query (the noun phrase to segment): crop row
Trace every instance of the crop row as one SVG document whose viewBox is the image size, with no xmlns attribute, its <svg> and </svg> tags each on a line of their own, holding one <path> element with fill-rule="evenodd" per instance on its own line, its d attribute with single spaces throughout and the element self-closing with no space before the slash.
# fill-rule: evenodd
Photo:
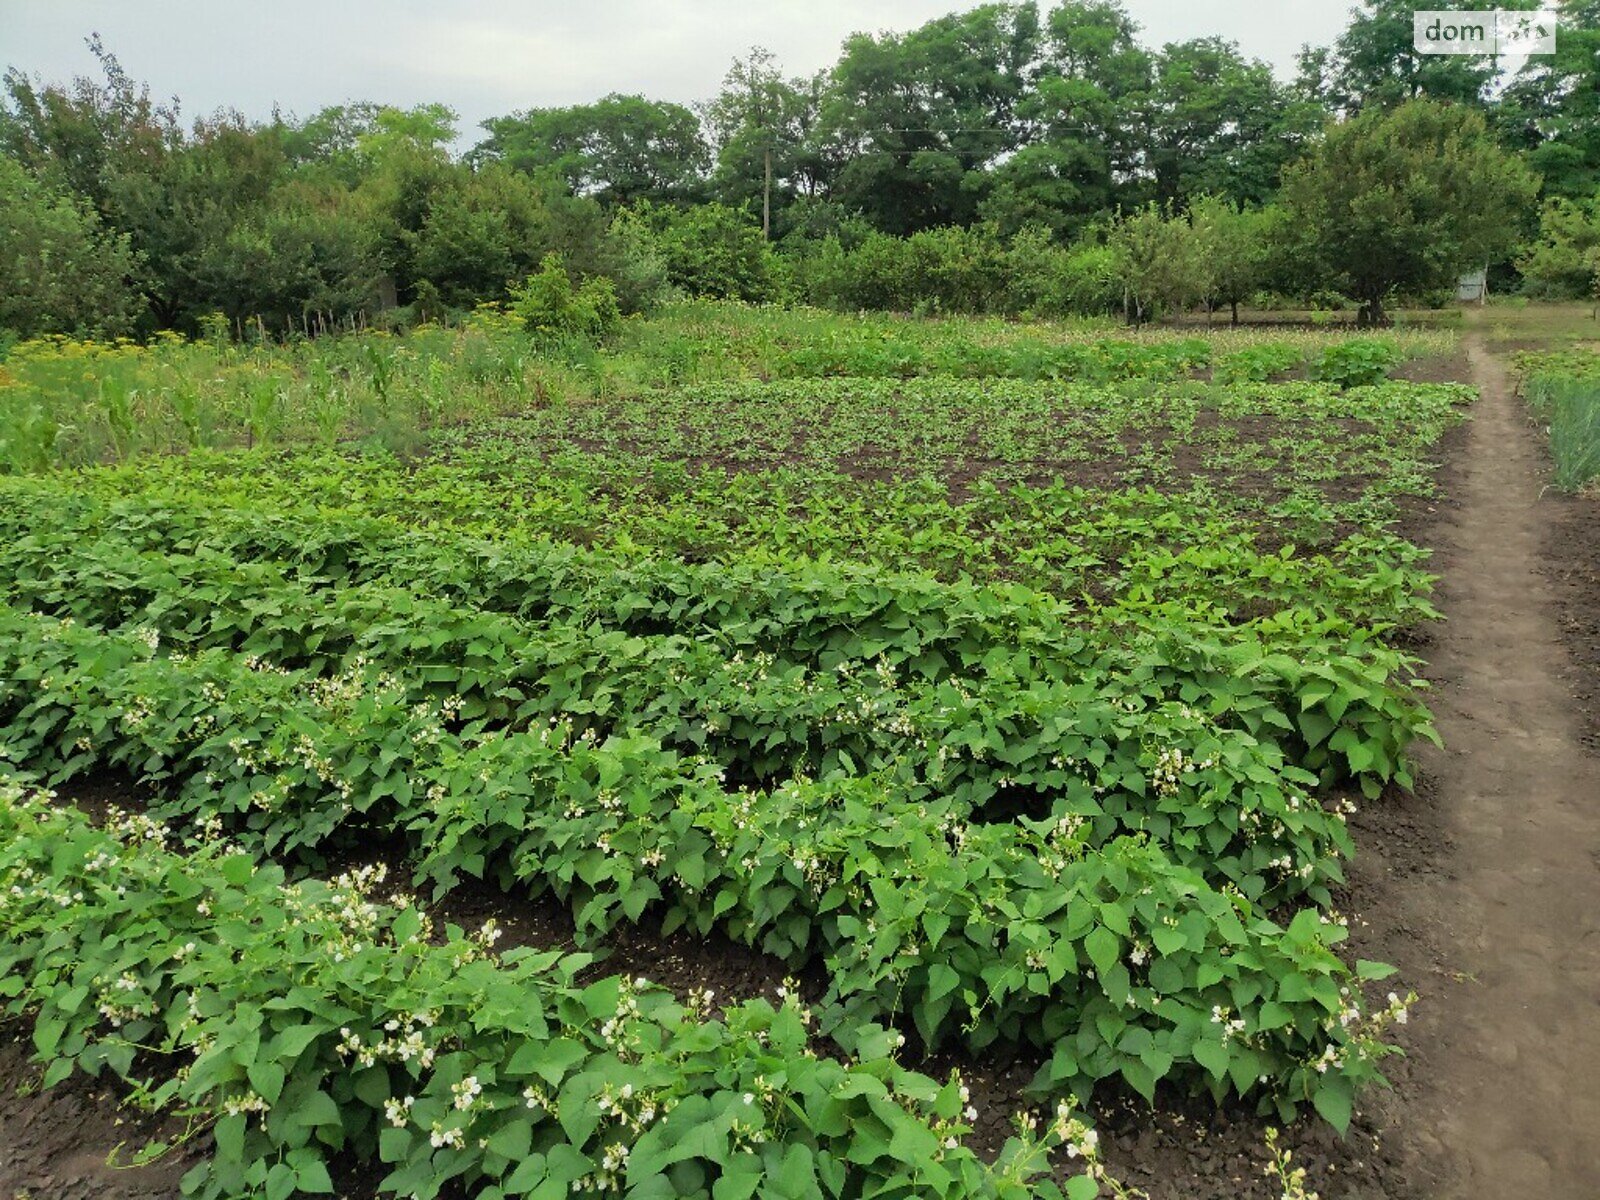
<svg viewBox="0 0 1600 1200">
<path fill-rule="evenodd" d="M 830 983 L 827 1024 L 844 1040 L 859 1023 L 909 1016 L 930 1045 L 955 1035 L 974 1047 L 999 1039 L 1050 1048 L 1040 1087 L 1083 1094 L 1112 1074 L 1149 1096 L 1158 1080 L 1251 1096 L 1287 1111 L 1306 1099 L 1339 1124 L 1383 1051 L 1349 970 L 1329 948 L 1344 931 L 1309 908 L 1280 928 L 1235 890 L 1217 890 L 1144 837 L 1118 837 L 1092 850 L 1080 821 L 970 824 L 947 804 L 908 800 L 878 778 L 798 780 L 766 790 L 726 788 L 716 762 L 672 753 L 647 738 L 583 739 L 563 722 L 518 732 L 450 733 L 439 706 L 422 704 L 368 666 L 331 677 L 268 669 L 225 651 L 166 657 L 137 635 L 113 635 L 37 615 L 4 615 L 0 732 L 18 758 L 61 776 L 117 765 L 170 788 L 169 814 L 217 818 L 273 847 L 319 849 L 372 829 L 406 834 L 436 881 L 480 873 L 554 892 L 572 907 L 586 936 L 658 910 L 670 927 L 718 928 L 800 966 L 820 962 Z"/>
<path fill-rule="evenodd" d="M 1315 368 L 1340 356 L 1343 339 L 1311 337 L 1229 338 L 1240 350 L 1215 356 L 1207 339 L 1109 338 L 1094 330 L 1053 330 L 1045 336 L 997 326 L 974 337 L 970 327 L 934 322 L 904 323 L 688 306 L 680 315 L 631 325 L 623 346 L 578 364 L 536 351 L 516 319 L 480 311 L 461 330 L 421 326 L 402 339 L 369 333 L 289 345 L 192 342 L 167 334 L 148 346 L 45 337 L 10 348 L 0 378 L 0 470 L 32 471 L 206 447 L 333 442 L 344 436 L 371 436 L 397 447 L 414 447 L 444 423 L 524 409 L 552 398 L 676 387 L 685 381 L 843 374 L 891 379 L 932 373 L 977 378 L 1171 379 L 1211 363 L 1223 378 L 1256 379 L 1309 362 Z M 1448 341 L 1435 334 L 1403 333 L 1385 341 L 1384 366 L 1400 355 L 1436 352 Z"/>
<path fill-rule="evenodd" d="M 184 1178 L 185 1194 L 208 1200 L 246 1194 L 274 1199 L 333 1192 L 337 1157 L 387 1166 L 382 1190 L 425 1200 L 463 1187 L 485 1200 L 620 1189 L 632 1195 L 809 1200 L 877 1194 L 1090 1200 L 1100 1173 L 1092 1133 L 1063 1105 L 1050 1122 L 1011 1141 L 992 1167 L 962 1144 L 971 1112 L 958 1075 L 941 1085 L 894 1062 L 892 1031 L 866 1031 L 851 1062 L 817 1056 L 809 1013 L 796 998 L 731 1004 L 717 1020 L 706 994 L 682 1002 L 658 987 L 613 976 L 579 987 L 584 956 L 489 952 L 495 932 L 438 931 L 411 899 L 373 900 L 377 874 L 287 884 L 282 873 L 215 839 L 178 853 L 165 829 L 143 818 L 118 818 L 105 830 L 6 779 L 0 786 L 0 1013 L 31 1019 L 48 1086 L 78 1069 L 138 1086 L 149 1106 L 188 1114 L 191 1129 L 210 1129 L 214 1150 Z M 1058 1185 L 1042 1177 L 1051 1150 L 1067 1141 L 1087 1172 Z"/>
<path fill-rule="evenodd" d="M 262 651 L 298 653 L 293 638 L 314 636 L 318 620 L 332 619 L 332 638 L 395 636 L 409 660 L 437 666 L 442 688 L 492 685 L 519 656 L 518 640 L 529 628 L 491 621 L 490 613 L 524 617 L 536 626 L 591 626 L 658 640 L 666 661 L 706 654 L 667 640 L 674 635 L 711 646 L 726 657 L 770 655 L 782 665 L 819 672 L 887 666 L 898 679 L 933 684 L 984 676 L 1007 679 L 1020 692 L 1037 682 L 1108 678 L 1115 693 L 1190 704 L 1256 738 L 1278 742 L 1290 761 L 1333 780 L 1352 772 L 1370 792 L 1391 778 L 1408 783 L 1403 749 L 1428 723 L 1408 689 L 1410 661 L 1360 634 L 1289 618 L 1252 632 L 1198 630 L 1153 608 L 1140 634 L 1087 631 L 1071 606 L 1019 586 L 979 587 L 833 564 L 695 566 L 539 545 L 510 547 L 447 534 L 424 534 L 369 520 L 202 513 L 192 508 L 127 500 L 107 505 L 60 493 L 14 494 L 6 510 L 17 539 L 4 553 L 13 581 L 7 591 L 40 606 L 97 620 L 111 611 L 160 622 L 168 605 L 181 610 L 168 624 L 181 636 L 198 637 L 216 609 L 224 626 L 213 636 L 243 639 L 242 629 L 284 618 Z M 378 605 L 335 619 L 339 592 L 371 583 L 396 585 L 456 607 L 436 645 L 407 632 L 425 624 L 419 617 L 393 624 Z M 290 589 L 264 607 L 250 598 L 261 587 Z M 408 597 L 384 597 L 402 613 L 416 605 Z"/>
<path fill-rule="evenodd" d="M 1342 500 L 1356 493 L 1378 502 L 1427 488 L 1427 450 L 1456 421 L 1471 391 L 1461 386 L 1396 383 L 1341 394 L 1317 385 L 1169 385 L 1101 389 L 925 380 L 904 384 L 852 379 L 685 388 L 672 394 L 534 409 L 513 419 L 441 433 L 431 459 L 414 467 L 420 483 L 454 484 L 459 474 L 496 469 L 521 492 L 544 481 L 569 486 L 610 476 L 617 481 L 671 489 L 698 477 L 783 470 L 792 490 L 821 492 L 824 480 L 932 479 L 944 483 L 947 496 L 984 481 L 998 486 L 1058 481 L 1180 489 L 1198 480 L 1218 483 L 1231 510 L 1247 514 L 1297 491 Z M 1231 495 L 1233 481 L 1252 484 Z"/>
<path fill-rule="evenodd" d="M 1171 495 L 1209 484 L 1211 493 L 1188 504 L 1279 528 L 1291 521 L 1295 540 L 1320 539 L 1355 524 L 1369 529 L 1396 518 L 1398 502 L 1431 492 L 1429 450 L 1460 416 L 1467 388 L 1397 383 L 1340 394 L 1315 385 L 1101 390 L 1024 385 L 980 386 L 928 380 L 908 385 L 847 381 L 692 389 L 640 399 L 540 407 L 512 421 L 440 431 L 427 458 L 402 462 L 381 454 L 311 453 L 299 458 L 230 455 L 222 469 L 206 470 L 209 459 L 145 460 L 129 469 L 143 477 L 186 477 L 237 495 L 302 496 L 333 507 L 353 503 L 436 519 L 571 530 L 581 536 L 669 537 L 673 511 L 691 512 L 724 539 L 743 530 L 718 503 L 724 488 L 739 493 L 741 513 L 761 529 L 770 524 L 751 499 L 788 522 L 841 518 L 858 493 L 950 502 L 980 527 L 1006 515 L 1002 503 L 966 505 L 986 489 L 1025 484 L 1066 500 L 1074 483 L 1120 488 L 1156 487 Z"/>
<path fill-rule="evenodd" d="M 1600 475 L 1600 354 L 1591 349 L 1519 353 L 1515 362 L 1521 377 L 1519 387 L 1538 419 L 1547 427 L 1554 464 L 1554 483 L 1565 491 L 1578 491 Z"/>
<path fill-rule="evenodd" d="M 1187 649 L 1195 673 L 1174 688 L 1152 685 L 1153 665 L 1182 666 L 1174 643 L 1139 654 L 1086 647 L 1070 680 L 983 673 L 934 681 L 904 677 L 885 662 L 840 661 L 824 671 L 766 656 L 727 655 L 711 640 L 532 622 L 469 609 L 376 583 L 322 590 L 285 576 L 281 564 L 241 564 L 211 554 L 132 553 L 119 538 L 55 535 L 18 539 L 0 550 L 0 597 L 92 625 L 137 627 L 179 652 L 227 648 L 279 667 L 337 670 L 358 659 L 391 672 L 414 700 L 446 701 L 475 730 L 522 729 L 560 718 L 588 736 L 643 733 L 682 753 L 705 753 L 738 778 L 761 784 L 801 773 L 813 776 L 889 771 L 911 799 L 945 796 L 966 816 L 1033 798 L 1040 815 L 1084 821 L 1095 843 L 1137 831 L 1153 835 L 1177 860 L 1270 905 L 1307 894 L 1323 903 L 1349 845 L 1341 818 L 1308 797 L 1318 778 L 1287 761 L 1272 734 L 1304 756 L 1306 735 L 1272 729 L 1261 708 L 1296 709 L 1302 698 L 1273 693 L 1271 679 L 1234 680 Z M 1300 711 L 1301 724 L 1343 744 L 1358 726 L 1313 727 L 1314 714 Z M 1388 755 L 1390 747 L 1349 741 L 1350 757 Z M 1326 678 L 1335 678 L 1340 665 L 1323 663 Z M 1257 736 L 1233 727 L 1254 722 Z"/>
<path fill-rule="evenodd" d="M 949 583 L 965 577 L 1022 583 L 1065 597 L 1082 596 L 1100 622 L 1133 623 L 1153 602 L 1213 623 L 1247 623 L 1294 608 L 1371 627 L 1411 624 L 1434 615 L 1425 598 L 1430 580 L 1416 567 L 1426 554 L 1391 534 L 1352 534 L 1318 554 L 1291 546 L 1264 547 L 1253 524 L 1223 511 L 1209 492 L 1170 496 L 1148 488 L 1115 492 L 1060 486 L 979 487 L 965 502 L 952 505 L 937 485 L 915 482 L 867 487 L 846 480 L 796 493 L 773 474 L 696 479 L 688 491 L 659 496 L 648 483 L 630 491 L 618 474 L 597 470 L 577 483 L 546 474 L 524 484 L 489 470 L 431 482 L 369 458 L 314 455 L 280 459 L 162 462 L 136 471 L 75 476 L 74 488 L 109 497 L 132 492 L 145 504 L 190 504 L 207 508 L 385 517 L 424 527 L 444 525 L 471 536 L 507 543 L 533 538 L 584 544 L 603 542 L 631 556 L 645 550 L 698 562 L 811 557 L 931 572 Z M 1288 503 L 1272 522 L 1276 536 L 1328 529 L 1347 517 L 1366 529 L 1383 523 L 1371 513 L 1341 515 L 1310 499 Z M 14 484 L 6 502 L 19 502 Z"/>
</svg>

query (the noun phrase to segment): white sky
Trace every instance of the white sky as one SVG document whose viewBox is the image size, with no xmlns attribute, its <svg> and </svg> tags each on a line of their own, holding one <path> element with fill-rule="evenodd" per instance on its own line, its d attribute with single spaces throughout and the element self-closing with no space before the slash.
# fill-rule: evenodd
<svg viewBox="0 0 1600 1200">
<path fill-rule="evenodd" d="M 189 117 L 227 106 L 261 119 L 276 103 L 301 117 L 327 105 L 360 98 L 405 106 L 438 100 L 459 111 L 464 145 L 478 140 L 477 122 L 518 109 L 588 101 L 615 90 L 688 104 L 714 95 L 731 60 L 757 43 L 772 50 L 790 74 L 808 73 L 835 60 L 842 40 L 854 31 L 906 30 L 944 13 L 972 7 L 974 0 L 885 0 L 868 4 L 837 0 L 594 0 L 560 3 L 549 0 L 251 0 L 0 0 L 0 64 L 56 81 L 95 70 L 82 39 L 97 30 L 133 78 L 149 83 L 156 98 L 179 97 Z M 1329 44 L 1347 23 L 1350 0 L 1125 0 L 1149 45 L 1215 34 L 1238 42 L 1247 55 L 1267 59 L 1286 77 L 1301 43 Z"/>
</svg>

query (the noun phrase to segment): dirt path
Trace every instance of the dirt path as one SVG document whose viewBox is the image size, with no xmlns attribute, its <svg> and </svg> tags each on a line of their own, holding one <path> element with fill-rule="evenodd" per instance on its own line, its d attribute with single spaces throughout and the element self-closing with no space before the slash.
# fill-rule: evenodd
<svg viewBox="0 0 1600 1200">
<path fill-rule="evenodd" d="M 1415 888 L 1396 919 L 1438 920 L 1443 968 L 1457 978 L 1428 999 L 1435 1038 L 1421 1101 L 1408 1126 L 1420 1173 L 1433 1179 L 1436 1200 L 1526 1197 L 1530 1200 L 1589 1200 L 1600 1195 L 1600 760 L 1584 752 L 1570 699 L 1560 681 L 1565 664 L 1550 586 L 1540 572 L 1542 456 L 1501 366 L 1475 338 L 1468 341 L 1474 379 L 1481 389 L 1457 492 L 1459 507 L 1443 534 L 1441 606 L 1448 619 L 1428 657 L 1438 688 L 1431 701 L 1448 750 L 1423 759 L 1452 849 L 1445 877 Z"/>
</svg>

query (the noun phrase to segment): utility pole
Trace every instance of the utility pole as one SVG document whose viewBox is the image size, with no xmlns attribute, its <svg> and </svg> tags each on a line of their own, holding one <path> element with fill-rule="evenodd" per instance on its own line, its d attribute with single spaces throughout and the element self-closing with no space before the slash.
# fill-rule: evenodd
<svg viewBox="0 0 1600 1200">
<path fill-rule="evenodd" d="M 762 224 L 764 240 L 770 241 L 770 207 L 772 172 L 772 154 L 770 142 L 770 130 L 769 135 L 764 151 L 764 174 Z"/>
</svg>

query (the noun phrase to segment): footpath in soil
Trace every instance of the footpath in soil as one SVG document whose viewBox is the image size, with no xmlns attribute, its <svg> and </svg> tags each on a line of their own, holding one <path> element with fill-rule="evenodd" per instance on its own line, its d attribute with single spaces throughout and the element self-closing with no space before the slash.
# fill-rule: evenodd
<svg viewBox="0 0 1600 1200">
<path fill-rule="evenodd" d="M 1428 652 L 1434 712 L 1447 749 L 1421 758 L 1448 851 L 1430 875 L 1397 879 L 1382 913 L 1386 926 L 1432 940 L 1442 987 L 1418 986 L 1426 998 L 1415 1014 L 1428 1048 L 1423 1091 L 1401 1106 L 1408 1139 L 1406 1167 L 1431 1200 L 1519 1197 L 1582 1200 L 1600 1195 L 1600 864 L 1600 764 L 1581 744 L 1586 718 L 1572 700 L 1573 665 L 1564 646 L 1561 563 L 1552 572 L 1544 557 L 1556 511 L 1542 494 L 1547 477 L 1543 447 L 1512 394 L 1504 367 L 1475 341 L 1468 344 L 1481 394 L 1462 464 L 1458 507 L 1439 535 L 1440 607 L 1447 617 Z"/>
</svg>

